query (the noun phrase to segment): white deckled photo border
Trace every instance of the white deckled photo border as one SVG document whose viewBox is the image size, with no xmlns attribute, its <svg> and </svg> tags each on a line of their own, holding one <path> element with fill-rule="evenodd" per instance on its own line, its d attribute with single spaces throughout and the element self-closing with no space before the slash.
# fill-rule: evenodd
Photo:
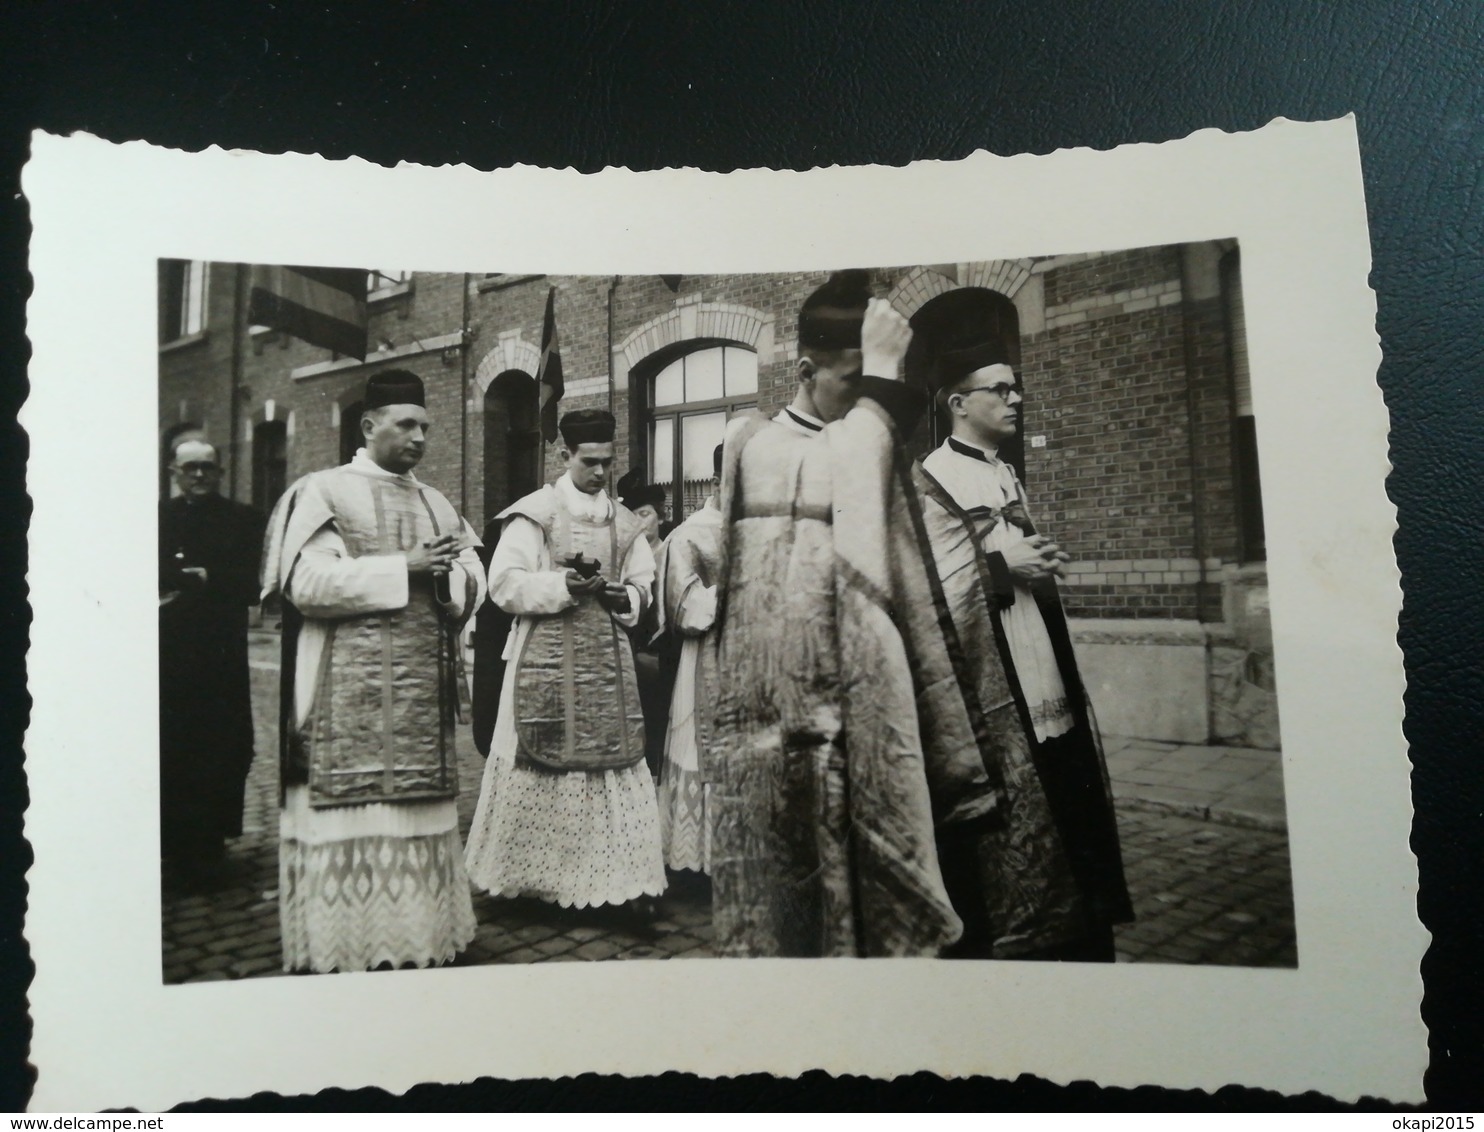
<svg viewBox="0 0 1484 1132">
<path fill-rule="evenodd" d="M 190 1099 L 374 1085 L 399 1092 L 421 1082 L 610 1073 L 936 1073 L 1212 1089 L 1230 1084 L 1420 1102 L 1427 1051 L 1418 968 L 1428 939 L 1416 916 L 1409 763 L 1401 728 L 1404 676 L 1395 634 L 1402 593 L 1392 548 L 1396 513 L 1386 494 L 1388 419 L 1376 376 L 1380 356 L 1355 121 L 1343 119 L 1089 151 L 799 172 L 603 171 L 394 167 L 292 154 L 195 153 L 38 134 L 22 185 L 33 210 L 30 397 L 21 418 L 31 437 L 32 724 L 28 735 L 31 991 L 37 1110 L 162 1109 Z M 645 272 L 733 273 L 997 259 L 1223 238 L 1239 240 L 1261 470 L 1299 957 L 1297 970 L 1072 964 L 756 960 L 497 966 L 168 986 L 161 981 L 157 796 L 156 550 L 156 261 L 162 257 L 257 263 L 395 263 L 427 270 L 603 274 Z"/>
</svg>

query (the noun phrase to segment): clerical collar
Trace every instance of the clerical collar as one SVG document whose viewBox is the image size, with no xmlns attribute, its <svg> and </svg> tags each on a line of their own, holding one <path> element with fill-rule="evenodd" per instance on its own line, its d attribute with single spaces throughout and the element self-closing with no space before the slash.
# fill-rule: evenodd
<svg viewBox="0 0 1484 1132">
<path fill-rule="evenodd" d="M 563 495 L 569 510 L 578 515 L 601 520 L 607 518 L 611 512 L 611 502 L 605 491 L 600 488 L 598 492 L 589 494 L 578 489 L 572 480 L 570 472 L 565 472 L 556 482 L 557 490 Z"/>
<path fill-rule="evenodd" d="M 997 451 L 983 448 L 961 440 L 951 434 L 947 439 L 947 443 L 951 450 L 961 455 L 987 463 L 993 463 L 998 462 Z"/>
<path fill-rule="evenodd" d="M 353 469 L 370 475 L 407 482 L 416 483 L 416 478 L 411 470 L 404 473 L 396 473 L 382 467 L 373 460 L 365 448 L 357 449 L 357 451 L 350 464 Z"/>
<path fill-rule="evenodd" d="M 795 423 L 804 428 L 814 432 L 822 431 L 824 423 L 816 418 L 799 412 L 787 406 L 784 411 Z"/>
</svg>

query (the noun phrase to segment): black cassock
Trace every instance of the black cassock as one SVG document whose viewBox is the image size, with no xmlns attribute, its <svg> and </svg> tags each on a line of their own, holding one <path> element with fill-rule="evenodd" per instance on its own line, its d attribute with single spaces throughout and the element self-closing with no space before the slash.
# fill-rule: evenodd
<svg viewBox="0 0 1484 1132">
<path fill-rule="evenodd" d="M 489 754 L 506 665 L 503 656 L 515 616 L 502 610 L 491 600 L 486 600 L 476 613 L 473 642 L 475 654 L 471 694 L 472 737 L 478 751 L 486 758 Z M 503 521 L 493 520 L 486 526 L 482 545 L 477 552 L 487 573 L 503 525 Z"/>
<path fill-rule="evenodd" d="M 214 495 L 194 502 L 180 497 L 162 503 L 159 510 L 161 835 L 163 855 L 191 864 L 220 853 L 223 839 L 241 834 L 245 787 L 254 747 L 247 645 L 248 608 L 259 600 L 258 572 L 264 529 L 264 518 L 253 508 Z M 184 567 L 205 567 L 207 580 L 183 572 Z"/>
</svg>

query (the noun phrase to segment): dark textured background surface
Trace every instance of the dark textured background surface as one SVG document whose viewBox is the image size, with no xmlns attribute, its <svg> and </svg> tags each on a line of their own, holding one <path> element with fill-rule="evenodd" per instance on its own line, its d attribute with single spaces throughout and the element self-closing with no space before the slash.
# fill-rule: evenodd
<svg viewBox="0 0 1484 1132">
<path fill-rule="evenodd" d="M 601 166 L 791 167 L 958 157 L 981 147 L 1002 154 L 1171 139 L 1203 127 L 1250 130 L 1276 117 L 1319 119 L 1357 113 L 1374 250 L 1384 360 L 1379 377 L 1393 418 L 1391 494 L 1401 513 L 1396 545 L 1406 595 L 1400 635 L 1409 677 L 1406 732 L 1412 747 L 1421 913 L 1435 940 L 1423 968 L 1432 1056 L 1427 1088 L 1434 1108 L 1484 1107 L 1484 893 L 1484 743 L 1484 512 L 1479 491 L 1484 394 L 1484 6 L 1443 0 L 1126 5 L 1069 3 L 759 4 L 276 4 L 242 0 L 229 6 L 13 3 L 0 7 L 0 162 L 5 180 L 0 198 L 0 393 L 6 423 L 23 398 L 26 213 L 16 183 L 32 127 L 196 149 L 208 144 L 431 164 Z M 236 1105 L 321 1108 L 808 1107 L 1329 1107 L 1324 1097 L 1281 1098 L 1242 1088 L 1205 1095 L 915 1077 L 881 1084 L 813 1075 L 802 1080 L 496 1082 L 389 1097 L 374 1090 Z M 0 774 L 0 1110 L 21 1106 L 29 1090 L 23 1003 L 30 965 L 19 937 L 27 853 L 19 831 L 25 795 L 18 749 L 24 719 L 24 542 L 0 540 L 5 599 Z M 0 446 L 0 511 L 18 536 L 25 523 L 24 436 L 7 422 Z"/>
</svg>

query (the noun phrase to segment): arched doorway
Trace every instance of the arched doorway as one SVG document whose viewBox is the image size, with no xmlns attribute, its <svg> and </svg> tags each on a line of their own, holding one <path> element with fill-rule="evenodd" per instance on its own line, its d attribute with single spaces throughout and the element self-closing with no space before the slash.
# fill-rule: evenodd
<svg viewBox="0 0 1484 1132">
<path fill-rule="evenodd" d="M 349 404 L 342 406 L 340 411 L 339 426 L 340 434 L 339 443 L 340 465 L 349 463 L 364 444 L 364 438 L 361 427 L 361 422 L 363 401 L 357 400 Z"/>
<path fill-rule="evenodd" d="M 484 395 L 483 412 L 484 437 L 483 450 L 484 473 L 483 496 L 484 517 L 487 522 L 511 503 L 537 488 L 540 481 L 538 463 L 541 453 L 538 419 L 538 390 L 535 379 L 521 370 L 505 370 L 492 380 Z"/>
<path fill-rule="evenodd" d="M 266 515 L 284 492 L 287 482 L 287 423 L 282 420 L 261 422 L 254 427 L 252 449 L 252 504 Z"/>
<path fill-rule="evenodd" d="M 1021 357 L 1018 319 L 1007 297 L 999 292 L 980 287 L 964 287 L 948 291 L 927 301 L 908 320 L 914 333 L 904 364 L 907 382 L 924 389 L 935 387 L 938 353 L 944 348 L 965 347 L 986 328 L 1009 339 L 1012 364 L 1019 379 L 1021 375 Z M 944 441 L 950 430 L 947 414 L 939 408 L 927 415 L 908 442 L 909 453 L 920 456 Z M 1023 430 L 1000 446 L 1000 456 L 1013 467 L 1023 483 L 1025 478 Z"/>
</svg>

